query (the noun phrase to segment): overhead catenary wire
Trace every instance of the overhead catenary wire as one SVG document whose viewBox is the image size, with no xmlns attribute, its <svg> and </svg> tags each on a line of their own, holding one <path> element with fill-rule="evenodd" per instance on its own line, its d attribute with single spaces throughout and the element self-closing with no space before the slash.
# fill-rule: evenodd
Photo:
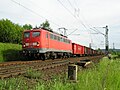
<svg viewBox="0 0 120 90">
<path fill-rule="evenodd" d="M 93 27 L 89 24 L 90 25 L 86 24 L 87 27 L 89 27 L 88 30 L 90 34 L 91 39 L 91 43 L 93 43 L 92 34 L 91 35 L 91 30 L 98 33 L 101 33 L 99 30 Z M 76 0 L 74 0 L 74 4 L 75 3 L 77 8 L 79 9 L 78 5 L 77 4 Z M 81 18 L 83 18 L 82 15 Z M 86 22 L 85 19 L 84 21 Z M 94 39 L 96 39 L 95 37 Z M 97 39 L 96 41 L 98 41 Z M 78 18 L 79 18 L 79 17 L 78 16 Z M 82 22 L 83 22 L 83 21 L 82 20 Z"/>
<path fill-rule="evenodd" d="M 85 24 L 87 25 L 83 24 L 85 25 L 85 29 L 88 25 L 89 29 L 88 29 L 91 33 L 90 29 L 96 32 L 101 32 L 95 28 L 94 28 L 89 24 L 90 25 Z M 74 0 L 74 4 L 75 3 L 77 8 L 79 9 L 78 5 L 77 4 L 76 0 Z M 69 4 L 71 4 L 69 0 L 68 0 Z M 81 19 L 82 23 L 84 22 L 82 21 Z M 72 4 L 71 6 L 73 6 Z M 81 18 L 83 18 L 82 16 Z M 84 21 L 85 21 L 85 20 L 84 19 Z"/>
<path fill-rule="evenodd" d="M 79 29 L 75 29 L 75 30 L 68 34 L 67 36 L 71 35 L 72 33 L 78 30 Z"/>
<path fill-rule="evenodd" d="M 72 8 L 75 10 L 75 7 L 71 4 L 70 0 L 67 0 Z"/>
<path fill-rule="evenodd" d="M 100 31 L 95 28 L 93 28 L 90 24 L 89 25 L 88 24 L 86 24 L 86 27 L 89 27 L 87 30 L 89 31 L 89 34 L 91 39 L 91 43 L 93 43 L 93 37 L 92 36 L 93 34 L 91 34 L 91 30 L 98 33 L 99 32 L 100 33 Z M 76 0 L 74 0 L 74 2 L 76 4 L 77 8 L 80 8 L 77 6 Z M 96 41 L 99 41 L 99 39 L 97 37 L 95 38 L 94 39 L 96 39 Z M 92 29 L 90 30 L 90 29 Z M 79 17 L 78 17 L 79 18 Z M 82 18 L 82 17 L 81 17 Z M 85 21 L 85 20 L 84 20 Z M 82 22 L 83 22 L 83 21 Z"/>
<path fill-rule="evenodd" d="M 63 4 L 60 0 L 57 0 L 69 13 L 78 21 L 82 24 L 81 25 L 86 29 L 84 30 L 88 30 L 87 31 L 90 36 L 90 42 L 93 42 L 92 37 L 91 38 L 90 32 L 87 27 L 83 22 L 83 20 L 82 22 L 79 18 L 75 17 L 73 13 L 65 6 Z"/>
<path fill-rule="evenodd" d="M 74 18 L 74 15 L 68 8 L 64 6 L 62 2 L 60 0 L 56 0 L 69 12 Z"/>
<path fill-rule="evenodd" d="M 78 17 L 79 17 L 79 13 L 80 9 L 76 6 L 76 7 L 72 4 L 70 0 L 67 0 L 70 5 L 73 9 L 75 13 L 74 12 L 75 15 L 73 15 Z M 76 15 L 76 14 L 77 14 L 78 15 Z"/>
<path fill-rule="evenodd" d="M 55 25 L 59 27 L 61 27 L 61 26 L 54 22 L 41 15 L 33 10 L 29 8 L 18 2 L 14 0 L 11 0 L 11 1 L 20 6 L 32 13 L 44 19 L 48 20 Z"/>
<path fill-rule="evenodd" d="M 77 21 L 78 21 L 84 26 L 87 31 L 88 31 L 88 29 L 84 23 L 79 19 L 76 17 L 75 16 L 67 7 L 63 5 L 63 4 L 60 0 L 56 0 L 69 12 Z M 70 1 L 68 0 L 68 1 L 72 8 L 73 7 L 74 8 Z M 92 38 L 91 41 L 93 41 Z M 73 30 L 73 32 L 74 32 L 74 31 Z M 90 32 L 89 31 L 89 33 L 90 33 Z M 72 33 L 71 32 L 71 34 L 72 34 Z M 90 36 L 91 38 L 91 35 Z"/>
<path fill-rule="evenodd" d="M 78 21 L 82 24 L 87 31 L 89 30 L 85 24 L 84 25 L 83 21 L 76 17 L 74 15 L 67 7 L 63 5 L 63 4 L 60 0 L 56 0 L 69 12 L 77 21 Z M 69 0 L 67 1 L 71 2 Z M 72 4 L 72 6 L 73 6 L 73 5 Z"/>
<path fill-rule="evenodd" d="M 97 35 L 94 35 L 96 34 L 97 34 L 101 33 L 99 30 L 91 26 L 93 25 L 86 23 L 86 20 L 84 20 L 86 24 L 89 28 L 90 29 L 88 29 L 90 33 L 92 40 L 91 38 L 92 42 L 92 44 L 93 42 L 95 46 L 95 44 L 93 40 L 92 36 L 95 37 L 94 39 L 98 44 L 101 38 L 97 39 L 99 38 L 95 36 Z M 95 33 L 95 34 L 94 33 L 91 32 L 91 30 L 95 32 Z M 82 16 L 82 18 L 83 18 L 83 17 Z M 96 46 L 97 46 L 97 45 L 96 44 Z"/>
<path fill-rule="evenodd" d="M 104 34 L 94 27 L 97 31 L 96 32 L 101 34 L 105 36 L 105 34 Z M 102 28 L 103 28 L 103 27 L 102 26 Z"/>
<path fill-rule="evenodd" d="M 73 13 L 65 6 L 63 4 L 60 0 L 56 0 L 69 12 L 77 21 L 79 21 L 86 29 L 87 30 L 88 29 L 84 23 L 79 19 L 75 17 Z"/>
<path fill-rule="evenodd" d="M 77 4 L 76 0 L 74 0 L 74 4 L 75 3 L 77 8 L 78 8 L 78 4 Z"/>
<path fill-rule="evenodd" d="M 52 10 L 45 10 L 46 9 L 39 7 L 41 6 L 36 6 L 38 5 L 31 0 L 28 1 L 31 1 L 29 2 L 33 4 L 38 8 L 36 9 L 43 10 L 44 10 L 45 13 L 49 14 L 50 13 L 48 12 Z M 56 16 L 54 16 L 54 19 L 58 19 L 56 20 L 63 22 L 61 19 Z M 49 15 L 49 17 L 51 16 L 53 15 Z"/>
<path fill-rule="evenodd" d="M 18 2 L 14 0 L 10 0 L 13 2 L 24 8 L 34 14 L 41 17 L 42 18 L 47 19 L 47 18 L 37 13 L 33 10 L 29 8 Z M 70 15 L 71 13 L 73 17 L 74 15 L 70 10 L 65 7 L 64 6 L 59 0 L 58 0 L 61 4 L 63 7 L 67 9 L 67 11 L 69 11 Z M 50 20 L 49 21 L 57 26 L 61 27 L 61 26 L 57 24 Z M 82 22 L 81 22 L 84 27 L 86 27 Z"/>
</svg>

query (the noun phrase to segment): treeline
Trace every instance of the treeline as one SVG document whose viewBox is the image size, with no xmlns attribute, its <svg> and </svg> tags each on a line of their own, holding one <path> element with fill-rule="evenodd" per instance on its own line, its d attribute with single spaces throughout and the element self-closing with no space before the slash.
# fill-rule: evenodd
<svg viewBox="0 0 120 90">
<path fill-rule="evenodd" d="M 14 43 L 21 44 L 22 42 L 22 34 L 24 30 L 29 30 L 33 28 L 32 25 L 28 24 L 26 24 L 22 26 L 18 24 L 16 24 L 7 19 L 4 19 L 0 20 L 0 42 L 6 43 L 4 42 L 9 43 Z M 46 29 L 50 31 L 52 31 L 52 28 L 51 30 L 50 25 L 48 21 L 47 20 L 41 24 L 39 25 L 41 26 L 37 26 L 34 28 L 42 28 Z"/>
<path fill-rule="evenodd" d="M 11 43 L 19 43 L 19 45 L 22 41 L 22 34 L 24 30 L 28 29 L 32 29 L 32 25 L 28 24 L 26 24 L 22 26 L 18 24 L 16 24 L 7 19 L 3 19 L 1 20 L 0 21 L 0 42 L 1 42 L 5 43 L 3 42 Z"/>
</svg>

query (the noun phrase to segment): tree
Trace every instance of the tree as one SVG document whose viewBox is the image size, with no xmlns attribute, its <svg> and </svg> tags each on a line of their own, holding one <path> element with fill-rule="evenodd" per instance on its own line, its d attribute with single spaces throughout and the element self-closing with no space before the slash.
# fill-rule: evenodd
<svg viewBox="0 0 120 90">
<path fill-rule="evenodd" d="M 7 19 L 4 19 L 0 20 L 0 42 L 16 43 L 19 43 L 20 44 L 22 40 L 22 33 L 25 29 L 28 30 L 32 29 L 32 25 L 28 24 L 26 24 L 22 26 L 18 25 L 20 24 L 15 24 L 9 20 Z M 52 28 L 51 30 L 50 25 L 48 21 L 46 20 L 45 22 L 40 25 L 40 27 L 50 31 L 52 31 Z"/>
<path fill-rule="evenodd" d="M 48 21 L 47 20 L 41 24 L 40 27 L 41 28 L 45 29 L 49 31 L 53 31 L 52 30 L 50 27 L 50 25 Z"/>
<path fill-rule="evenodd" d="M 21 43 L 22 35 L 23 29 L 24 31 L 23 27 L 17 24 L 12 23 L 10 20 L 6 19 L 2 19 L 1 21 L 0 19 L 0 42 L 4 42 L 15 43 Z"/>
<path fill-rule="evenodd" d="M 32 25 L 28 24 L 24 24 L 26 25 L 23 25 L 23 27 L 25 30 L 29 30 L 32 29 Z"/>
</svg>

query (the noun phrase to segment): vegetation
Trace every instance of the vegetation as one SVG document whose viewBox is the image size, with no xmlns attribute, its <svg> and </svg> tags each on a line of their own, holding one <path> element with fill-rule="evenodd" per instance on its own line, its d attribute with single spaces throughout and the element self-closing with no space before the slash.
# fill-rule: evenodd
<svg viewBox="0 0 120 90">
<path fill-rule="evenodd" d="M 10 20 L 6 19 L 7 20 L 2 19 L 1 21 L 0 19 L 0 33 L 1 31 L 0 36 L 0 42 L 5 42 L 9 43 L 7 42 L 12 43 L 20 43 L 21 41 L 22 33 L 24 29 L 24 27 L 23 29 L 20 25 L 12 23 Z"/>
<path fill-rule="evenodd" d="M 39 72 L 32 69 L 33 68 L 28 68 L 28 71 L 27 71 L 25 76 L 28 78 L 39 79 L 37 78 L 43 77 L 43 74 Z"/>
<path fill-rule="evenodd" d="M 22 46 L 18 44 L 4 43 L 0 43 L 0 62 L 11 61 L 17 60 L 21 60 L 24 58 L 20 55 L 19 51 L 23 50 L 22 49 Z"/>
<path fill-rule="evenodd" d="M 22 40 L 21 41 L 22 37 L 22 32 L 27 29 L 32 29 L 32 25 L 28 24 L 29 25 L 26 24 L 22 26 L 18 25 L 20 24 L 15 24 L 9 20 L 7 19 L 4 19 L 0 20 L 0 33 L 1 31 L 0 36 L 0 42 L 4 42 L 5 44 L 5 42 L 10 43 L 19 43 L 20 44 Z"/>
<path fill-rule="evenodd" d="M 56 81 L 49 84 L 48 85 L 50 86 L 46 87 L 46 86 L 42 84 L 40 85 L 38 84 L 37 88 L 41 88 L 36 90 L 119 90 L 120 86 L 120 73 L 119 75 L 120 69 L 120 61 L 119 61 L 120 59 L 113 61 L 112 59 L 111 61 L 106 58 L 105 58 L 99 63 L 101 64 L 99 64 L 93 68 L 84 70 L 78 73 L 78 83 L 70 83 L 65 80 L 63 80 L 67 82 L 61 82 L 60 80 L 56 80 Z"/>
<path fill-rule="evenodd" d="M 22 38 L 22 32 L 25 30 L 29 30 L 33 28 L 32 25 L 28 24 L 26 24 L 22 26 L 18 24 L 16 24 L 7 19 L 4 19 L 0 20 L 0 33 L 1 31 L 0 36 L 0 42 L 12 43 L 21 44 Z M 38 27 L 43 28 L 47 30 L 52 31 L 51 27 L 50 29 L 50 24 L 47 20 L 41 24 L 40 25 L 40 26 Z"/>
<path fill-rule="evenodd" d="M 25 30 L 29 30 L 32 29 L 32 25 L 28 24 L 24 24 L 26 25 L 23 25 L 23 27 Z"/>
<path fill-rule="evenodd" d="M 51 27 L 50 29 L 50 24 L 47 20 L 41 24 L 40 27 L 41 28 L 46 29 L 50 31 L 52 31 Z"/>
<path fill-rule="evenodd" d="M 0 90 L 28 90 L 27 87 L 26 82 L 25 84 L 25 80 L 22 79 L 24 78 L 9 78 L 11 79 L 1 80 L 0 81 Z"/>
<path fill-rule="evenodd" d="M 28 71 L 28 75 L 32 78 L 26 79 L 24 77 L 14 78 L 4 80 L 0 80 L 0 84 L 1 90 L 24 90 L 22 89 L 27 90 L 31 88 L 31 90 L 119 90 L 120 86 L 120 73 L 119 75 L 120 69 L 120 59 L 114 60 L 110 60 L 106 58 L 103 58 L 99 64 L 95 65 L 95 67 L 87 69 L 81 70 L 78 74 L 78 81 L 77 83 L 73 83 L 68 81 L 66 76 L 63 78 L 62 79 L 58 76 L 53 76 L 55 77 L 48 81 L 40 80 L 43 78 L 38 78 L 38 76 L 42 74 L 33 75 L 33 79 L 31 74 L 35 72 Z M 43 74 L 42 76 L 44 76 Z"/>
</svg>

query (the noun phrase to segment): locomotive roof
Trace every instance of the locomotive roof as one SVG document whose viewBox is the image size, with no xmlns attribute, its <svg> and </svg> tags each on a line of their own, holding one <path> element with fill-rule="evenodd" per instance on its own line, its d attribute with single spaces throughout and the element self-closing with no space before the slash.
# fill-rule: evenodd
<svg viewBox="0 0 120 90">
<path fill-rule="evenodd" d="M 56 34 L 64 37 L 67 38 L 67 36 L 65 36 L 56 32 L 45 29 L 41 28 L 34 28 L 36 29 L 26 30 L 23 32 L 35 31 L 39 31 L 43 30 Z"/>
</svg>

